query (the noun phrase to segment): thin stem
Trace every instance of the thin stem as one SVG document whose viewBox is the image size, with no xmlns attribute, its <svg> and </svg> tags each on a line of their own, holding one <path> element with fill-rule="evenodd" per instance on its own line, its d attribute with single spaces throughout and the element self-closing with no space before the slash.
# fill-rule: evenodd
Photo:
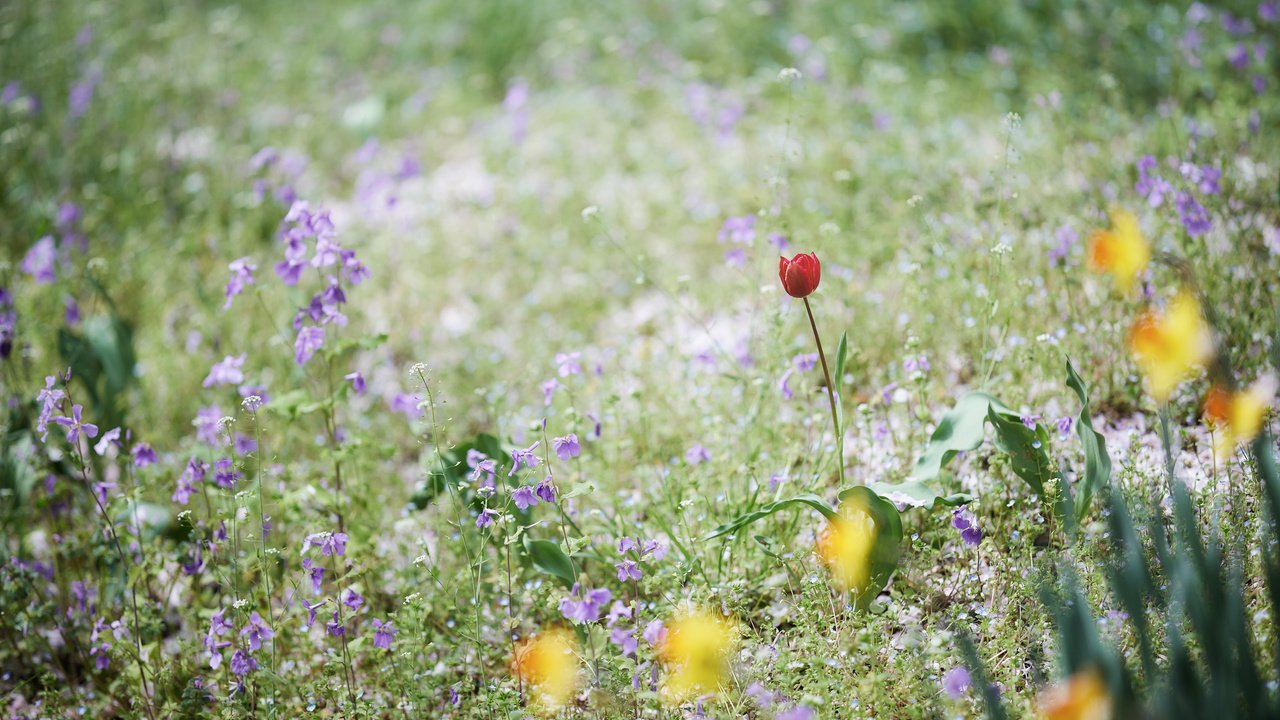
<svg viewBox="0 0 1280 720">
<path fill-rule="evenodd" d="M 824 350 L 808 298 L 806 296 L 803 300 L 816 344 L 826 383 L 837 450 L 837 461 L 838 477 L 842 488 L 845 480 L 844 475 L 843 439 L 837 409 L 834 386 L 829 370 Z"/>
</svg>

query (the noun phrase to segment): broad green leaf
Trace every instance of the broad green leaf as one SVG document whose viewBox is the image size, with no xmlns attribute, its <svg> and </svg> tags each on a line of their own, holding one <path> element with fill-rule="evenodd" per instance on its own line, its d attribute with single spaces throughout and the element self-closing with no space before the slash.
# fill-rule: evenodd
<svg viewBox="0 0 1280 720">
<path fill-rule="evenodd" d="M 836 518 L 836 511 L 824 500 L 815 494 L 803 494 L 797 496 L 781 500 L 765 505 L 754 511 L 741 515 L 728 523 L 719 526 L 703 539 L 708 540 L 734 532 L 776 512 L 800 505 L 806 505 L 820 512 L 827 518 Z"/>
<path fill-rule="evenodd" d="M 964 493 L 956 493 L 944 494 L 931 483 L 920 480 L 909 480 L 901 483 L 875 482 L 866 483 L 866 486 L 881 496 L 893 502 L 913 507 L 936 509 L 940 506 L 955 507 L 972 502 L 974 496 Z"/>
<path fill-rule="evenodd" d="M 876 523 L 876 538 L 871 557 L 870 585 L 857 599 L 857 605 L 864 610 L 887 585 L 899 561 L 903 534 L 901 518 L 896 506 L 866 486 L 858 486 L 842 490 L 839 496 L 842 505 L 846 503 L 855 503 L 867 511 Z"/>
<path fill-rule="evenodd" d="M 524 547 L 534 567 L 543 572 L 552 575 L 564 582 L 566 586 L 572 586 L 576 577 L 572 561 L 556 543 L 545 540 L 530 540 L 526 534 L 524 541 Z"/>
<path fill-rule="evenodd" d="M 995 431 L 995 444 L 998 450 L 1009 456 L 1013 472 L 1028 483 L 1036 494 L 1043 496 L 1045 482 L 1056 476 L 1045 449 L 1048 444 L 1048 435 L 1044 427 L 1037 423 L 1035 429 L 1028 428 L 1013 413 L 999 412 L 993 404 L 989 409 L 987 417 L 992 424 Z"/>
<path fill-rule="evenodd" d="M 984 429 L 990 407 L 1002 412 L 1009 412 L 1007 408 L 995 398 L 985 393 L 975 391 L 968 393 L 957 400 L 955 405 L 940 420 L 924 452 L 917 460 L 912 472 L 912 478 L 919 480 L 931 480 L 939 475 L 942 467 L 958 452 L 973 450 L 982 444 L 984 437 Z"/>
<path fill-rule="evenodd" d="M 1089 509 L 1092 496 L 1097 489 L 1105 486 L 1109 483 L 1111 472 L 1111 462 L 1105 446 L 1105 439 L 1092 427 L 1090 406 L 1086 387 L 1068 358 L 1066 362 L 1067 378 L 1067 385 L 1076 393 L 1082 404 L 1082 408 L 1079 414 L 1076 429 L 1083 445 L 1086 462 L 1084 481 L 1079 491 L 1076 510 L 1078 519 L 1082 520 Z"/>
</svg>

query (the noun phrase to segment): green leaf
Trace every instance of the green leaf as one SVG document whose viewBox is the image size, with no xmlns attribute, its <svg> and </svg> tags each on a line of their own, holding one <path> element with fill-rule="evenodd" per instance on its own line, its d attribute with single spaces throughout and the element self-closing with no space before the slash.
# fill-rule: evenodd
<svg viewBox="0 0 1280 720">
<path fill-rule="evenodd" d="M 970 392 L 958 399 L 953 407 L 943 416 L 934 432 L 924 453 L 918 458 L 912 471 L 912 478 L 919 480 L 931 480 L 939 475 L 942 467 L 958 452 L 973 450 L 981 445 L 984 439 L 984 429 L 989 407 L 1005 413 L 1009 409 L 989 394 L 978 392 Z"/>
<path fill-rule="evenodd" d="M 1013 472 L 1028 483 L 1037 494 L 1043 496 L 1045 482 L 1056 476 L 1045 450 L 1048 444 L 1048 433 L 1038 422 L 1034 430 L 1025 426 L 1016 415 L 1006 412 L 998 412 L 993 404 L 989 409 L 987 418 L 992 424 L 995 431 L 995 442 L 997 449 L 1009 456 Z"/>
<path fill-rule="evenodd" d="M 705 536 L 703 540 L 708 540 L 734 532 L 776 512 L 800 505 L 806 505 L 820 512 L 829 519 L 837 516 L 835 510 L 820 497 L 813 494 L 803 494 L 797 496 L 781 500 L 765 505 L 754 511 L 741 515 L 728 523 L 719 526 L 709 534 Z"/>
<path fill-rule="evenodd" d="M 1106 486 L 1109 482 L 1111 474 L 1111 462 L 1105 446 L 1105 439 L 1092 427 L 1090 406 L 1086 387 L 1068 358 L 1066 362 L 1067 378 L 1066 383 L 1077 395 L 1083 406 L 1079 414 L 1076 429 L 1083 445 L 1086 462 L 1084 481 L 1079 491 L 1076 510 L 1078 519 L 1082 520 L 1088 511 L 1092 496 L 1097 489 Z"/>
<path fill-rule="evenodd" d="M 973 501 L 973 496 L 965 493 L 956 493 L 944 494 L 931 483 L 920 480 L 910 480 L 900 483 L 876 482 L 865 483 L 871 489 L 879 495 L 897 503 L 915 507 L 936 509 L 941 506 L 952 507 L 960 506 Z"/>
<path fill-rule="evenodd" d="M 837 348 L 835 366 L 835 374 L 832 382 L 839 386 L 843 381 L 844 371 L 846 364 L 848 348 L 847 341 L 847 331 L 842 333 Z"/>
<path fill-rule="evenodd" d="M 886 586 L 897 567 L 901 552 L 901 545 L 903 534 L 901 518 L 896 506 L 866 486 L 857 486 L 840 491 L 840 503 L 856 503 L 870 514 L 875 522 L 876 538 L 870 561 L 871 569 L 869 587 L 855 601 L 864 610 Z"/>
<path fill-rule="evenodd" d="M 545 540 L 532 540 L 526 535 L 524 539 L 524 547 L 534 567 L 540 571 L 551 575 L 561 580 L 567 586 L 572 586 L 576 577 L 572 561 L 564 552 L 557 543 Z"/>
</svg>

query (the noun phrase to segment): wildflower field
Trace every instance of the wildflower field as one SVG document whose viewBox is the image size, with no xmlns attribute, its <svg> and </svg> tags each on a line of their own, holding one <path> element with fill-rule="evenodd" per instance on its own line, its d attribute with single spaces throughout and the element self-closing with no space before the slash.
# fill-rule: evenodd
<svg viewBox="0 0 1280 720">
<path fill-rule="evenodd" d="M 784 0 L 231 2 L 0 2 L 0 386 L 0 689 L 4 718 L 1031 718 L 1088 720 L 1280 717 L 1280 491 L 1274 412 L 1280 342 L 1280 3 L 1189 3 Z"/>
</svg>

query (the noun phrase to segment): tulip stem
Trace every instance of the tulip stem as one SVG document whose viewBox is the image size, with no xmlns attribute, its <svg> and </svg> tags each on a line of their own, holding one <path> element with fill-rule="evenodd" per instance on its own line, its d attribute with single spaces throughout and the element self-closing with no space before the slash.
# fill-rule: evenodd
<svg viewBox="0 0 1280 720">
<path fill-rule="evenodd" d="M 817 347 L 819 357 L 825 378 L 837 451 L 837 465 L 839 484 L 843 489 L 844 481 L 843 437 L 840 425 L 834 387 L 823 347 L 808 297 L 804 297 L 803 300 Z"/>
</svg>

